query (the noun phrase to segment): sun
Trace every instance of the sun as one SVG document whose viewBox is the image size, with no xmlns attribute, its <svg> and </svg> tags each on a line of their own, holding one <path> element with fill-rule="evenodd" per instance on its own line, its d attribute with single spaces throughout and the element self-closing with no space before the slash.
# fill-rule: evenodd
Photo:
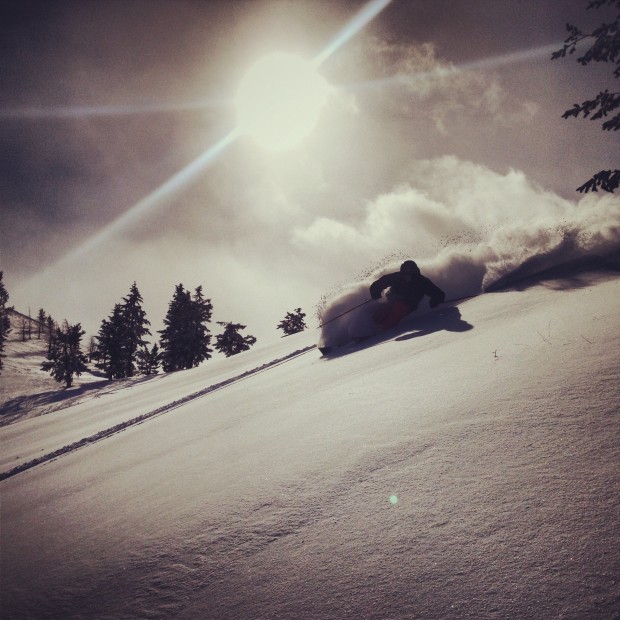
<svg viewBox="0 0 620 620">
<path fill-rule="evenodd" d="M 329 86 L 326 80 L 318 74 L 312 64 L 295 55 L 278 52 L 264 57 L 251 66 L 241 81 L 235 100 L 240 129 L 254 138 L 258 144 L 271 151 L 282 151 L 298 145 L 309 135 L 316 125 L 329 92 Z"/>
</svg>

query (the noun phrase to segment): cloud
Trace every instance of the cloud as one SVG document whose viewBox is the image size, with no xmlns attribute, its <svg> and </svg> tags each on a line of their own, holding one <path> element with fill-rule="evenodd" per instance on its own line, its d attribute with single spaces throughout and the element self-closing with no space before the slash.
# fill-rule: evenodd
<svg viewBox="0 0 620 620">
<path fill-rule="evenodd" d="M 529 121 L 538 114 L 539 106 L 534 102 L 518 98 L 508 92 L 486 64 L 484 72 L 473 67 L 459 67 L 438 57 L 434 43 L 408 44 L 392 43 L 376 38 L 370 38 L 367 52 L 374 73 L 381 76 L 367 82 L 371 86 L 388 94 L 381 104 L 401 115 L 411 117 L 422 115 L 432 119 L 437 130 L 444 135 L 450 134 L 453 126 L 463 121 L 470 122 L 472 118 L 483 118 L 497 123 L 501 126 L 520 124 Z"/>
<path fill-rule="evenodd" d="M 522 172 L 514 171 L 501 175 L 481 165 L 465 162 L 449 155 L 436 159 L 419 161 L 410 166 L 408 181 L 398 185 L 390 192 L 381 195 L 366 205 L 365 216 L 359 223 L 326 217 L 318 218 L 306 227 L 298 227 L 293 233 L 293 243 L 300 248 L 321 248 L 326 252 L 352 254 L 358 257 L 375 254 L 383 248 L 395 248 L 412 251 L 418 256 L 429 256 L 435 254 L 445 245 L 463 242 L 479 242 L 491 230 L 502 224 L 521 219 L 537 216 L 543 210 L 547 213 L 562 213 L 568 202 L 552 193 L 543 191 L 529 183 Z"/>
</svg>

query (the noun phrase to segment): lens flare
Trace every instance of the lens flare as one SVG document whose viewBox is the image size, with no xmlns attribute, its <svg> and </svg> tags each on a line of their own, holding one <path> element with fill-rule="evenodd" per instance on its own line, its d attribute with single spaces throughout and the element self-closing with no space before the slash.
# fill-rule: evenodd
<svg viewBox="0 0 620 620">
<path fill-rule="evenodd" d="M 231 103 L 224 100 L 203 100 L 174 103 L 151 103 L 103 106 L 69 106 L 44 108 L 38 107 L 0 108 L 0 120 L 20 120 L 75 119 L 97 117 L 104 117 L 127 116 L 162 113 L 196 111 L 228 107 Z"/>
</svg>

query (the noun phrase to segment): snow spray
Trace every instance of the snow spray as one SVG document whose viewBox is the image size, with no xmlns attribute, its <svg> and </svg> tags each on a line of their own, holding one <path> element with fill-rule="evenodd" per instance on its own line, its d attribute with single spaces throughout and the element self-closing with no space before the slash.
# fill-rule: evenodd
<svg viewBox="0 0 620 620">
<path fill-rule="evenodd" d="M 540 194 L 529 188 L 533 204 L 519 205 L 513 214 L 499 208 L 497 213 L 473 203 L 469 197 L 432 203 L 434 218 L 431 225 L 428 196 L 420 203 L 418 190 L 401 190 L 398 215 L 416 226 L 405 226 L 391 235 L 417 249 L 405 258 L 416 260 L 423 274 L 444 290 L 448 299 L 471 296 L 508 286 L 516 281 L 571 262 L 617 256 L 620 251 L 620 199 L 614 195 L 586 195 L 576 204 L 552 194 Z M 400 251 L 397 260 L 392 260 L 353 283 L 343 286 L 317 309 L 318 321 L 324 325 L 320 339 L 337 345 L 355 336 L 372 334 L 372 316 L 377 304 L 363 304 L 369 295 L 369 286 L 378 277 L 398 270 L 404 256 Z M 357 305 L 361 307 L 332 322 L 327 321 Z M 385 197 L 374 205 L 377 211 L 385 210 Z M 425 242 L 421 224 L 427 221 Z M 408 211 L 403 210 L 404 200 L 407 193 Z M 524 198 L 522 187 L 517 197 Z M 459 226 L 463 234 L 454 232 Z M 442 243 L 437 251 L 438 239 Z"/>
</svg>

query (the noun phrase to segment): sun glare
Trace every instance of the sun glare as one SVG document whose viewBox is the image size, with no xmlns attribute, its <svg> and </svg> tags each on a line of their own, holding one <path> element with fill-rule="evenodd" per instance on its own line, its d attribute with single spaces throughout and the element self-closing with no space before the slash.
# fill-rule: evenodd
<svg viewBox="0 0 620 620">
<path fill-rule="evenodd" d="M 280 151 L 296 146 L 314 129 L 327 98 L 329 87 L 325 79 L 317 73 L 312 64 L 294 55 L 285 53 L 273 53 L 259 60 L 250 68 L 241 81 L 236 98 L 237 115 L 240 129 L 251 136 L 264 148 L 274 151 Z"/>
</svg>

